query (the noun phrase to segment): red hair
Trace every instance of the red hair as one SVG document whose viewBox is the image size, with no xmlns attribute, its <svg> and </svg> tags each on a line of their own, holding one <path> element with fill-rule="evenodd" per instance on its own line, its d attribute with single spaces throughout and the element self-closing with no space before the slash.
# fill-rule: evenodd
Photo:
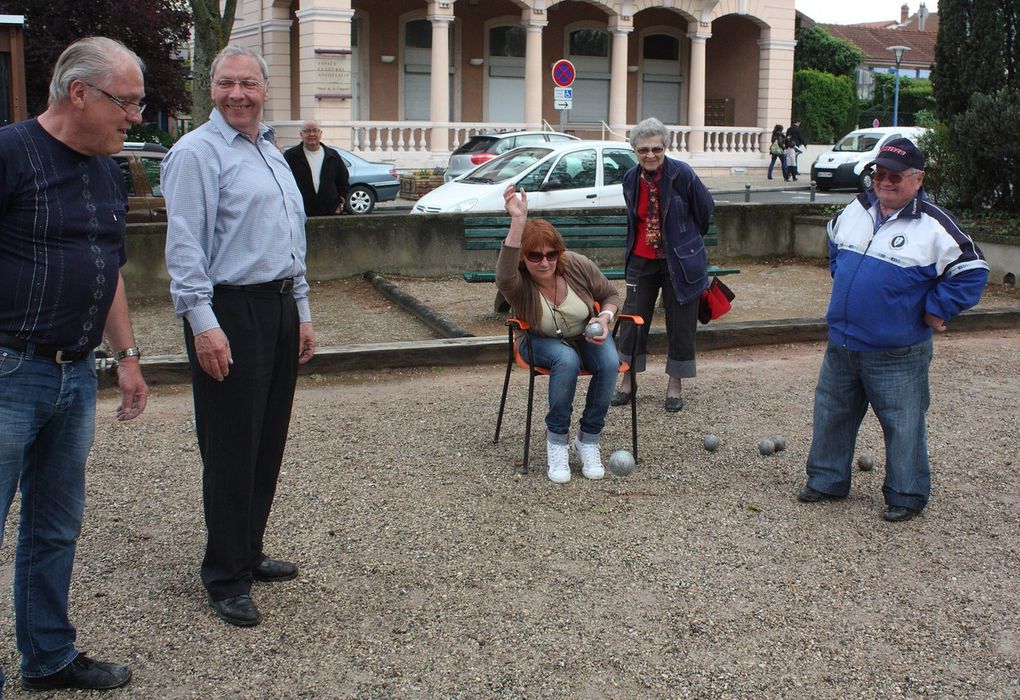
<svg viewBox="0 0 1020 700">
<path fill-rule="evenodd" d="M 564 254 L 566 250 L 565 242 L 561 235 L 551 223 L 543 219 L 529 219 L 526 223 L 523 231 L 520 256 L 519 269 L 523 272 L 527 271 L 524 259 L 527 254 L 534 251 L 544 252 L 545 249 L 550 248 L 556 250 L 559 254 L 556 263 L 555 274 L 562 276 L 564 272 Z"/>
</svg>

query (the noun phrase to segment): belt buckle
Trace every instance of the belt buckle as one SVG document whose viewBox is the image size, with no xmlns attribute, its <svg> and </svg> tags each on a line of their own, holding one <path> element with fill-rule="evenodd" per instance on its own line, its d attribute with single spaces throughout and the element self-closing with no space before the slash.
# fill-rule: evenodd
<svg viewBox="0 0 1020 700">
<path fill-rule="evenodd" d="M 64 351 L 62 350 L 57 350 L 54 359 L 57 364 L 64 364 L 71 363 L 75 360 L 69 359 L 63 359 Z"/>
<path fill-rule="evenodd" d="M 292 292 L 293 288 L 293 278 L 287 278 L 281 281 L 280 294 L 286 294 Z"/>
</svg>

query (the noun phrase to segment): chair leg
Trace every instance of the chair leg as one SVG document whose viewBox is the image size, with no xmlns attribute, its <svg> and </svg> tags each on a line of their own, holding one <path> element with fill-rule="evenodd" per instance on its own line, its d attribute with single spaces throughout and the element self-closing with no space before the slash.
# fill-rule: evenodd
<svg viewBox="0 0 1020 700">
<path fill-rule="evenodd" d="M 531 371 L 529 375 L 528 400 L 526 422 L 526 429 L 524 441 L 524 449 L 522 469 L 522 473 L 527 474 L 528 472 L 530 443 L 533 411 L 533 398 L 534 392 L 535 372 Z"/>
<path fill-rule="evenodd" d="M 508 329 L 508 343 L 509 353 L 502 392 L 494 439 L 494 444 L 498 443 L 508 390 L 511 372 L 514 361 L 513 334 L 512 329 Z"/>
<path fill-rule="evenodd" d="M 636 463 L 638 456 L 637 402 L 638 394 L 638 388 L 637 373 L 632 366 L 630 374 L 631 384 L 631 399 L 632 437 L 633 455 Z M 635 327 L 635 333 L 633 333 L 632 341 L 630 351 L 631 362 L 633 363 L 636 359 L 637 338 L 641 331 L 641 327 Z"/>
</svg>

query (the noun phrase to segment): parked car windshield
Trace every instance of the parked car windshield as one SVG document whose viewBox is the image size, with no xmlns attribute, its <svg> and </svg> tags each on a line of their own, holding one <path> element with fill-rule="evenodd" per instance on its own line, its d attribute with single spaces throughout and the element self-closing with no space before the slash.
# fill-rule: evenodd
<svg viewBox="0 0 1020 700">
<path fill-rule="evenodd" d="M 468 153 L 485 152 L 498 138 L 489 136 L 474 136 L 455 150 L 452 154 L 457 155 Z"/>
<path fill-rule="evenodd" d="M 870 151 L 875 147 L 885 134 L 878 132 L 864 132 L 860 133 L 851 133 L 846 136 L 837 143 L 833 150 L 840 152 L 857 152 L 861 153 Z"/>
<path fill-rule="evenodd" d="M 461 181 L 491 184 L 502 182 L 517 176 L 547 155 L 551 149 L 526 147 L 499 156 L 478 168 Z"/>
</svg>

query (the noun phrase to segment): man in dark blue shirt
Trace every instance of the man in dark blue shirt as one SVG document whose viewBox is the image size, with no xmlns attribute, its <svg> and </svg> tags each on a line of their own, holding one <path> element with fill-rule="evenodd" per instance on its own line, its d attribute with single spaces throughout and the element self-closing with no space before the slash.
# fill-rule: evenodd
<svg viewBox="0 0 1020 700">
<path fill-rule="evenodd" d="M 0 421 L 5 435 L 0 445 L 0 534 L 19 484 L 22 497 L 14 576 L 15 630 L 21 661 L 22 687 L 30 691 L 64 688 L 108 689 L 127 684 L 132 672 L 124 666 L 94 661 L 75 649 L 76 630 L 68 618 L 68 596 L 75 551 L 84 512 L 84 467 L 93 440 L 97 387 L 93 350 L 105 334 L 116 354 L 122 399 L 116 413 L 120 420 L 132 420 L 144 410 L 148 390 L 142 377 L 120 267 L 125 261 L 125 197 L 119 167 L 108 157 L 122 148 L 128 129 L 141 121 L 144 92 L 141 60 L 121 43 L 99 36 L 73 43 L 58 59 L 50 86 L 49 106 L 38 118 L 0 128 Z"/>
</svg>

